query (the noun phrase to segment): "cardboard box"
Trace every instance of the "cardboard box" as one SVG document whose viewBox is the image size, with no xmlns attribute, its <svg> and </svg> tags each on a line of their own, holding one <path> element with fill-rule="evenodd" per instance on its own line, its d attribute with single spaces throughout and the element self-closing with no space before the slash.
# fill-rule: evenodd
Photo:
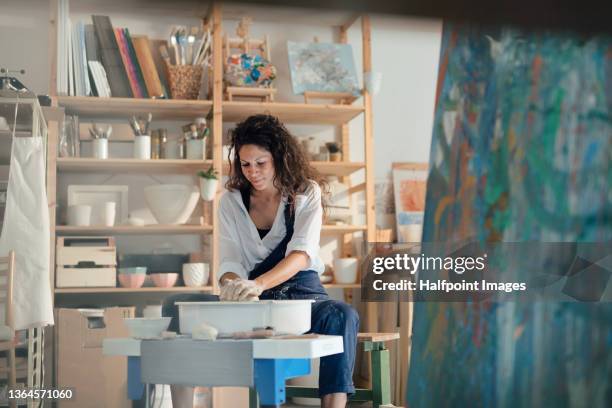
<svg viewBox="0 0 612 408">
<path fill-rule="evenodd" d="M 75 396 L 70 400 L 60 400 L 58 406 L 62 408 L 78 407 L 83 408 L 100 408 L 107 407 L 126 408 L 131 407 L 131 402 L 127 397 L 127 358 L 122 356 L 104 356 L 102 352 L 102 342 L 104 338 L 125 337 L 129 336 L 128 330 L 123 321 L 123 317 L 135 317 L 135 307 L 116 307 L 104 309 L 97 309 L 98 313 L 85 311 L 93 309 L 56 309 L 56 353 L 57 363 L 56 370 L 57 388 L 72 388 Z"/>
</svg>

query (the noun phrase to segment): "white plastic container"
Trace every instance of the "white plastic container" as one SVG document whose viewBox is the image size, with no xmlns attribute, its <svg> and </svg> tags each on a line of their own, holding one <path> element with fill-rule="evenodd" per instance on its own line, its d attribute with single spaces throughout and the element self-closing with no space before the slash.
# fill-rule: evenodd
<svg viewBox="0 0 612 408">
<path fill-rule="evenodd" d="M 259 300 L 261 301 L 243 302 L 175 302 L 179 309 L 180 333 L 185 334 L 191 334 L 194 328 L 204 322 L 216 328 L 220 334 L 229 334 L 241 331 L 250 331 L 257 327 L 273 327 L 276 332 L 299 335 L 310 330 L 311 318 L 311 304 L 315 300 Z"/>
</svg>

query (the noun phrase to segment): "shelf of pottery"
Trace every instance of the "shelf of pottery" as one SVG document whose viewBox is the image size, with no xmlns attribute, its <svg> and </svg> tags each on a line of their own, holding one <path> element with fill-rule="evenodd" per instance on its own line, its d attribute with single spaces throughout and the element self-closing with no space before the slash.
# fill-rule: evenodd
<svg viewBox="0 0 612 408">
<path fill-rule="evenodd" d="M 100 59 L 78 67 L 66 57 L 66 44 L 60 40 L 57 51 L 58 64 L 53 73 L 54 104 L 64 109 L 67 116 L 59 129 L 57 166 L 56 293 L 101 293 L 195 291 L 217 291 L 216 267 L 218 259 L 216 214 L 222 178 L 229 173 L 228 151 L 223 142 L 224 129 L 254 113 L 274 114 L 292 130 L 295 125 L 325 125 L 324 130 L 316 134 L 300 132 L 298 138 L 316 170 L 327 177 L 332 197 L 321 235 L 336 242 L 340 249 L 322 279 L 331 288 L 358 288 L 358 264 L 352 242 L 357 232 L 366 240 L 375 240 L 371 119 L 371 100 L 368 90 L 359 89 L 350 45 L 346 44 L 348 24 L 340 28 L 341 43 L 289 42 L 288 54 L 293 92 L 304 96 L 304 102 L 285 102 L 276 91 L 276 83 L 290 78 L 276 78 L 276 69 L 271 61 L 268 37 L 250 38 L 251 18 L 241 18 L 234 37 L 222 32 L 221 7 L 215 4 L 199 25 L 173 27 L 167 40 L 156 41 L 130 30 L 113 26 L 109 17 L 92 16 L 93 25 L 84 20 L 74 23 L 73 38 L 83 39 L 85 59 L 98 54 Z M 356 118 L 363 122 L 364 161 L 350 161 L 349 123 Z M 361 24 L 365 73 L 370 71 L 369 21 L 365 16 Z M 108 65 L 108 49 L 96 50 L 91 35 L 102 44 L 113 44 L 124 65 L 120 67 Z M 312 83 L 304 79 L 323 69 L 318 75 L 343 72 L 342 80 Z M 356 226 L 354 193 L 365 192 L 365 212 Z M 68 11 L 59 9 L 51 35 L 63 32 Z M 335 65 L 325 62 L 330 55 L 337 56 Z M 361 179 L 359 184 L 351 185 L 356 176 Z"/>
</svg>

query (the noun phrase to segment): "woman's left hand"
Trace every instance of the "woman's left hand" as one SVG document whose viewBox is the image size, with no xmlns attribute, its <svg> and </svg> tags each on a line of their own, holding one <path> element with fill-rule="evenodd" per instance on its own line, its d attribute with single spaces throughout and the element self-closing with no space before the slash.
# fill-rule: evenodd
<svg viewBox="0 0 612 408">
<path fill-rule="evenodd" d="M 260 296 L 264 289 L 262 285 L 255 280 L 250 280 L 238 279 L 227 283 L 226 286 L 224 295 L 226 295 L 221 298 L 225 298 L 224 300 L 236 301 L 240 301 L 251 300 Z"/>
</svg>

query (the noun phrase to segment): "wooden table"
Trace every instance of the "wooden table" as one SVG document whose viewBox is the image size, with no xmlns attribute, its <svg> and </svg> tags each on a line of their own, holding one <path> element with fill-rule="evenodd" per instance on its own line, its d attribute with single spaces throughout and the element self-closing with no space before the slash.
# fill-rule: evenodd
<svg viewBox="0 0 612 408">
<path fill-rule="evenodd" d="M 315 338 L 238 340 L 227 339 L 212 341 L 195 340 L 187 338 L 141 340 L 130 338 L 104 339 L 103 344 L 104 355 L 128 356 L 128 397 L 133 400 L 140 399 L 144 390 L 151 384 L 165 384 L 195 386 L 243 386 L 256 390 L 262 406 L 278 407 L 286 400 L 285 383 L 287 379 L 310 374 L 310 359 L 344 352 L 342 337 L 321 335 Z M 145 395 L 148 407 L 148 391 Z"/>
</svg>

